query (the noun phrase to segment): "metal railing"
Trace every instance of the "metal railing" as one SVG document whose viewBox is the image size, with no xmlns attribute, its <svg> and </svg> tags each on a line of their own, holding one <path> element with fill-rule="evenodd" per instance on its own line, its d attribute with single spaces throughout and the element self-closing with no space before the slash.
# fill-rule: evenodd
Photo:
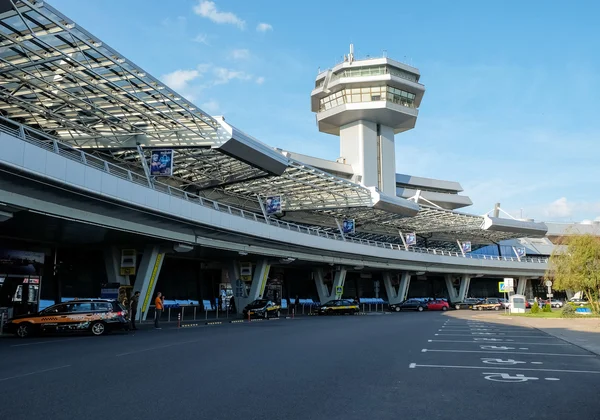
<svg viewBox="0 0 600 420">
<path fill-rule="evenodd" d="M 154 190 L 171 195 L 202 206 L 257 222 L 267 224 L 291 231 L 319 237 L 385 249 L 434 255 L 493 261 L 505 261 L 531 263 L 548 263 L 548 258 L 527 257 L 523 258 L 475 254 L 463 254 L 458 252 L 429 248 L 410 247 L 406 248 L 402 245 L 349 237 L 344 237 L 340 234 L 325 231 L 321 229 L 304 226 L 276 219 L 271 217 L 266 219 L 263 215 L 250 211 L 241 209 L 199 196 L 168 185 L 159 181 L 150 182 L 146 176 L 101 159 L 64 143 L 44 133 L 0 116 L 0 131 L 8 134 L 62 156 L 112 175 Z"/>
</svg>

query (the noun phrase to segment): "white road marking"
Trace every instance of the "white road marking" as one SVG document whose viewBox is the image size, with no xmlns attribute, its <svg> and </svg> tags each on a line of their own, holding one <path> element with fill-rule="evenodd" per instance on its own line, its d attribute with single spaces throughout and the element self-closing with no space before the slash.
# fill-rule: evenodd
<svg viewBox="0 0 600 420">
<path fill-rule="evenodd" d="M 525 364 L 528 362 L 524 361 L 519 361 L 512 359 L 507 359 L 487 358 L 480 358 L 483 363 L 495 365 L 510 365 Z"/>
<path fill-rule="evenodd" d="M 549 356 L 572 357 L 598 357 L 593 354 L 559 354 L 549 353 L 527 352 L 510 352 L 503 350 L 496 351 L 494 350 L 455 350 L 433 349 L 422 349 L 427 352 L 437 352 L 460 353 L 487 353 L 491 354 L 495 353 L 512 354 L 536 355 Z"/>
<path fill-rule="evenodd" d="M 149 351 L 171 347 L 179 345 L 195 343 L 201 341 L 199 338 L 198 340 L 194 340 L 181 342 L 173 343 L 165 345 L 148 348 L 119 354 L 116 355 L 116 357 L 120 357 L 138 353 Z"/>
<path fill-rule="evenodd" d="M 8 380 L 20 378 L 42 373 L 53 371 L 70 367 L 72 365 L 63 365 L 65 366 L 61 366 L 42 370 L 27 373 L 19 375 L 12 376 L 10 377 L 0 378 L 0 382 L 6 381 Z"/>
<path fill-rule="evenodd" d="M 492 369 L 501 370 L 507 370 L 528 371 L 551 372 L 575 373 L 596 374 L 600 374 L 600 371 L 578 370 L 572 370 L 564 369 L 566 370 L 556 369 L 544 369 L 546 368 L 538 369 L 534 368 L 512 367 L 495 367 Z M 449 365 L 426 365 L 411 363 L 408 368 L 415 368 L 419 367 L 428 368 L 441 368 L 464 369 L 490 369 L 490 366 L 471 366 Z"/>
<path fill-rule="evenodd" d="M 555 337 L 539 335 L 503 335 L 502 339 L 503 338 L 507 337 L 508 338 L 527 338 L 546 339 L 552 339 L 557 340 L 557 338 Z M 473 334 L 456 334 L 453 333 L 449 334 L 434 334 L 436 335 L 457 336 L 468 337 L 472 337 Z M 479 335 L 492 335 L 494 334 L 479 333 Z"/>
<path fill-rule="evenodd" d="M 62 342 L 78 340 L 90 338 L 92 337 L 79 337 L 77 338 L 71 338 L 59 340 L 54 340 L 35 342 L 31 342 L 20 344 L 16 344 L 9 346 L 12 347 L 19 347 L 35 345 L 39 345 L 53 343 L 62 343 Z"/>
<path fill-rule="evenodd" d="M 480 344 L 484 341 L 501 342 L 507 342 L 511 344 L 520 345 L 526 344 L 529 345 L 555 346 L 569 346 L 572 344 L 566 343 L 543 343 L 515 342 L 512 340 L 488 339 L 474 338 L 478 341 L 458 340 L 428 340 L 428 342 L 435 342 L 458 343 L 463 343 Z"/>
</svg>

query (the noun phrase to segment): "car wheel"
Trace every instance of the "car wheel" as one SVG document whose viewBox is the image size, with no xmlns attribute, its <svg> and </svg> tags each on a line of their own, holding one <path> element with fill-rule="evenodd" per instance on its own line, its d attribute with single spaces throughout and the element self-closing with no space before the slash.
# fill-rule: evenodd
<svg viewBox="0 0 600 420">
<path fill-rule="evenodd" d="M 278 319 L 281 315 L 281 314 L 280 310 L 277 310 L 276 312 L 276 316 Z"/>
<path fill-rule="evenodd" d="M 32 325 L 29 323 L 23 323 L 19 324 L 16 331 L 16 335 L 21 338 L 26 338 L 31 336 L 32 334 Z"/>
<path fill-rule="evenodd" d="M 497 311 L 499 310 L 499 307 L 497 306 L 493 309 Z"/>
<path fill-rule="evenodd" d="M 269 315 L 268 311 L 265 310 L 263 314 L 263 318 L 266 319 L 270 318 L 269 317 Z"/>
<path fill-rule="evenodd" d="M 97 321 L 91 324 L 90 331 L 91 331 L 93 335 L 98 336 L 104 335 L 106 331 L 106 327 L 104 323 L 99 321 Z"/>
<path fill-rule="evenodd" d="M 401 307 L 400 306 L 396 306 L 395 309 L 396 312 L 400 312 L 401 311 Z"/>
<path fill-rule="evenodd" d="M 458 305 L 455 305 L 455 309 L 458 310 L 460 310 L 461 306 L 460 308 L 460 305 L 456 304 Z"/>
<path fill-rule="evenodd" d="M 444 306 L 442 307 L 442 311 L 447 311 L 448 307 Z"/>
<path fill-rule="evenodd" d="M 421 306 L 420 306 L 416 309 L 420 312 L 421 312 L 425 309 Z"/>
<path fill-rule="evenodd" d="M 481 311 L 484 309 L 481 307 L 476 308 L 480 311 Z"/>
</svg>

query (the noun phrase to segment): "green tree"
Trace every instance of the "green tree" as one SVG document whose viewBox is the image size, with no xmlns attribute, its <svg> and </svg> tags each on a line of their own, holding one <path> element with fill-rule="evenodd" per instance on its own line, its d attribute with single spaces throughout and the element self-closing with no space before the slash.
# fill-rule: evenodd
<svg viewBox="0 0 600 420">
<path fill-rule="evenodd" d="M 568 236 L 561 241 L 560 245 L 564 247 L 555 247 L 549 261 L 549 266 L 544 279 L 553 281 L 553 288 L 557 290 L 566 290 L 583 291 L 585 298 L 589 301 L 593 311 L 599 314 L 600 310 L 599 298 L 600 294 L 600 238 L 588 234 Z"/>
</svg>

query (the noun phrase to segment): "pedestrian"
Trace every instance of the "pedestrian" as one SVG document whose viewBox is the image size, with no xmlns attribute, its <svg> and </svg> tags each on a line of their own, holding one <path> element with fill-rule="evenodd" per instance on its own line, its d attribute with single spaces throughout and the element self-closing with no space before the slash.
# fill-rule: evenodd
<svg viewBox="0 0 600 420">
<path fill-rule="evenodd" d="M 130 300 L 130 314 L 131 326 L 133 330 L 137 330 L 136 323 L 137 312 L 139 299 L 140 295 L 140 291 L 136 291 Z"/>
<path fill-rule="evenodd" d="M 159 325 L 159 321 L 163 311 L 164 307 L 164 297 L 162 297 L 162 293 L 158 291 L 155 301 L 155 329 L 161 329 Z"/>
</svg>

